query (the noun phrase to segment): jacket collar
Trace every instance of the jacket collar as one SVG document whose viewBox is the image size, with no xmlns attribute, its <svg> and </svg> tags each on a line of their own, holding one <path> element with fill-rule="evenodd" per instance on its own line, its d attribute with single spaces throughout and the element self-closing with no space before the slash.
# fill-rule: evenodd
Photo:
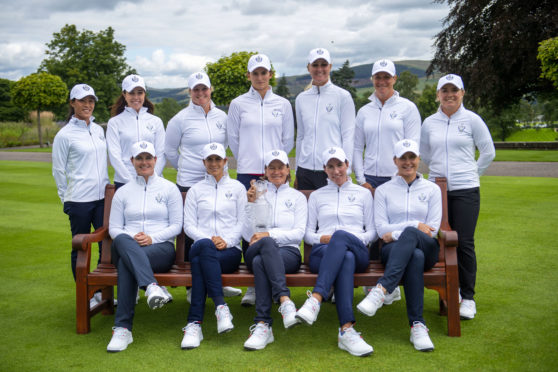
<svg viewBox="0 0 558 372">
<path fill-rule="evenodd" d="M 369 100 L 377 106 L 381 108 L 384 106 L 388 106 L 394 103 L 398 100 L 399 95 L 398 91 L 394 91 L 393 95 L 382 105 L 382 103 L 375 93 L 372 93 L 368 98 Z"/>
<path fill-rule="evenodd" d="M 126 106 L 125 107 L 124 111 L 125 111 L 134 116 L 140 116 L 146 113 L 147 112 L 147 108 L 142 106 L 140 109 L 140 111 L 138 112 L 134 109 L 130 107 Z"/>
<path fill-rule="evenodd" d="M 156 180 L 158 177 L 155 172 L 148 178 L 147 182 L 146 182 L 144 177 L 136 175 L 136 183 L 141 186 L 149 186 L 153 184 Z"/>
<path fill-rule="evenodd" d="M 348 187 L 353 184 L 351 179 L 349 175 L 348 178 L 348 180 L 340 186 L 339 186 L 328 178 L 327 181 L 327 185 L 328 187 L 337 188 L 340 190 L 346 189 Z"/>
<path fill-rule="evenodd" d="M 68 124 L 75 125 L 79 127 L 86 128 L 87 130 L 88 126 L 87 123 L 83 120 L 79 119 L 74 116 L 72 116 L 72 117 L 68 123 Z M 90 118 L 90 124 L 94 123 L 95 118 L 96 117 L 92 116 Z"/>
<path fill-rule="evenodd" d="M 333 84 L 330 79 L 329 81 L 322 86 L 320 86 L 312 85 L 311 90 L 312 93 L 316 94 L 324 92 L 331 88 L 333 85 Z"/>
<path fill-rule="evenodd" d="M 199 113 L 205 115 L 206 115 L 205 111 L 202 106 L 195 104 L 191 99 L 190 102 L 188 106 L 189 107 L 197 113 Z M 213 101 L 210 101 L 210 110 L 208 111 L 208 115 L 210 111 L 215 108 L 215 105 Z"/>
<path fill-rule="evenodd" d="M 268 100 L 273 93 L 272 91 L 272 87 L 270 86 L 267 91 L 263 99 L 262 98 L 259 92 L 254 89 L 251 85 L 248 93 L 251 98 L 260 101 L 264 101 Z"/>
<path fill-rule="evenodd" d="M 274 184 L 268 181 L 267 183 L 267 187 L 268 191 L 273 192 L 278 191 L 276 192 L 282 191 L 290 187 L 287 181 L 286 183 L 285 183 L 281 185 L 277 188 Z"/>
<path fill-rule="evenodd" d="M 392 180 L 394 180 L 399 184 L 405 186 L 409 186 L 409 184 L 400 176 L 396 174 L 392 178 Z M 411 187 L 412 187 L 417 184 L 418 184 L 424 180 L 424 178 L 421 173 L 417 172 L 417 176 L 415 180 L 411 183 Z"/>
<path fill-rule="evenodd" d="M 213 185 L 221 185 L 225 183 L 226 183 L 229 178 L 229 177 L 226 171 L 223 176 L 219 181 L 218 183 L 215 178 L 215 177 L 207 173 L 205 175 L 205 180 L 208 184 Z"/>
<path fill-rule="evenodd" d="M 464 113 L 466 109 L 464 107 L 463 103 L 462 103 L 458 110 L 450 117 L 448 116 L 442 111 L 441 106 L 439 106 L 438 111 L 439 114 L 444 118 L 448 120 L 450 119 L 454 119 L 459 117 Z"/>
</svg>

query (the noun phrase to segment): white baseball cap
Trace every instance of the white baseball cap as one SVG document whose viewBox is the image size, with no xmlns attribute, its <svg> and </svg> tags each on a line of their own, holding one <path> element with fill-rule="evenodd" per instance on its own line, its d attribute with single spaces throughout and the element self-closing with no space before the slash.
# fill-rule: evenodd
<svg viewBox="0 0 558 372">
<path fill-rule="evenodd" d="M 414 153 L 417 157 L 418 156 L 420 155 L 419 151 L 419 147 L 417 143 L 413 140 L 409 139 L 404 139 L 397 142 L 394 147 L 394 154 L 396 158 L 401 158 L 405 153 L 410 152 Z"/>
<path fill-rule="evenodd" d="M 269 71 L 271 71 L 271 64 L 270 60 L 266 55 L 262 54 L 257 54 L 252 56 L 251 56 L 248 62 L 248 71 L 251 72 L 260 67 L 262 67 Z"/>
<path fill-rule="evenodd" d="M 202 151 L 202 155 L 204 160 L 208 158 L 208 157 L 212 155 L 216 155 L 224 159 L 226 158 L 226 153 L 224 148 L 222 144 L 214 142 L 206 145 L 204 147 Z"/>
<path fill-rule="evenodd" d="M 134 88 L 139 87 L 143 88 L 146 92 L 146 88 L 144 80 L 141 76 L 133 74 L 125 77 L 125 78 L 122 82 L 122 90 L 127 92 L 130 93 Z"/>
<path fill-rule="evenodd" d="M 449 74 L 440 78 L 437 85 L 437 91 L 441 89 L 444 85 L 448 84 L 452 84 L 453 85 L 459 89 L 464 89 L 464 85 L 462 80 L 460 76 L 458 75 L 453 74 Z"/>
<path fill-rule="evenodd" d="M 396 76 L 396 69 L 394 64 L 391 60 L 387 59 L 383 59 L 376 61 L 373 65 L 372 72 L 372 76 L 379 72 L 386 72 L 392 76 Z"/>
<path fill-rule="evenodd" d="M 141 142 L 137 142 L 132 145 L 132 155 L 135 159 L 139 154 L 143 153 L 147 153 L 155 157 L 156 155 L 155 151 L 154 146 L 152 143 L 145 141 L 139 141 Z"/>
<path fill-rule="evenodd" d="M 76 84 L 72 89 L 70 93 L 70 100 L 77 99 L 79 100 L 84 98 L 85 97 L 89 96 L 93 96 L 97 102 L 99 100 L 98 99 L 92 87 L 86 84 Z"/>
<path fill-rule="evenodd" d="M 264 158 L 265 166 L 269 166 L 269 165 L 272 161 L 277 160 L 281 161 L 285 165 L 289 166 L 289 162 L 288 157 L 285 151 L 281 150 L 271 150 L 273 151 L 267 152 L 264 156 Z"/>
<path fill-rule="evenodd" d="M 187 81 L 189 90 L 190 89 L 194 89 L 197 85 L 201 84 L 207 87 L 207 88 L 211 88 L 211 85 L 210 80 L 207 74 L 203 72 L 200 71 L 192 74 L 188 77 L 188 81 Z"/>
<path fill-rule="evenodd" d="M 310 64 L 319 59 L 323 59 L 327 61 L 330 65 L 331 63 L 331 59 L 330 54 L 328 50 L 324 48 L 315 48 L 310 51 L 308 57 L 308 63 Z"/>
<path fill-rule="evenodd" d="M 333 158 L 337 159 L 343 162 L 345 162 L 347 159 L 346 155 L 343 149 L 338 147 L 330 147 L 325 150 L 324 151 L 322 155 L 323 165 L 327 165 L 328 161 L 332 159 Z"/>
</svg>

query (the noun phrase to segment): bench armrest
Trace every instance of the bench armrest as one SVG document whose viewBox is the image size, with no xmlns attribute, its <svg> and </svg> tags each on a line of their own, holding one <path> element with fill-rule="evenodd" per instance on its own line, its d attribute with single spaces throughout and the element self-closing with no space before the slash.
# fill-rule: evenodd
<svg viewBox="0 0 558 372">
<path fill-rule="evenodd" d="M 452 230 L 439 230 L 439 238 L 445 247 L 453 247 L 457 246 L 458 242 L 457 236 L 457 232 Z"/>
<path fill-rule="evenodd" d="M 89 251 L 92 243 L 99 242 L 108 237 L 108 228 L 104 226 L 96 230 L 92 233 L 88 234 L 78 234 L 72 238 L 72 250 L 80 250 L 85 252 Z"/>
</svg>

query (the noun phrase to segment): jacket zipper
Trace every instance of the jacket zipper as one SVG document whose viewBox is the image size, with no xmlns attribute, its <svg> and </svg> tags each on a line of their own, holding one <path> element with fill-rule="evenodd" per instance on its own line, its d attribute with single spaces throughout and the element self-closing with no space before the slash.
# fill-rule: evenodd
<svg viewBox="0 0 558 372">
<path fill-rule="evenodd" d="M 375 168 L 376 172 L 376 177 L 378 177 L 378 161 L 379 155 L 378 155 L 380 151 L 379 149 L 380 147 L 380 126 L 381 118 L 383 110 L 383 107 L 379 107 L 379 112 L 380 110 L 377 123 L 377 140 L 376 153 L 375 155 L 376 159 L 377 159 Z"/>
<path fill-rule="evenodd" d="M 317 132 L 317 127 L 319 122 L 318 119 L 319 110 L 320 92 L 320 87 L 316 85 L 317 91 L 317 97 L 315 110 L 314 125 L 314 136 L 313 157 L 313 166 L 312 170 L 316 170 L 316 161 L 315 163 L 316 156 L 316 152 Z"/>
</svg>

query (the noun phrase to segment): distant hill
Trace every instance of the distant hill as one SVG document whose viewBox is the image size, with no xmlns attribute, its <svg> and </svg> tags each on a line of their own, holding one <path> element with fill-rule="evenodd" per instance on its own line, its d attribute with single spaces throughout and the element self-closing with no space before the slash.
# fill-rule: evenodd
<svg viewBox="0 0 558 372">
<path fill-rule="evenodd" d="M 188 88 L 177 88 L 159 89 L 147 87 L 148 94 L 149 98 L 153 103 L 157 103 L 161 102 L 165 98 L 172 98 L 179 102 L 182 105 L 186 105 L 189 101 L 190 98 L 188 92 Z"/>
</svg>

